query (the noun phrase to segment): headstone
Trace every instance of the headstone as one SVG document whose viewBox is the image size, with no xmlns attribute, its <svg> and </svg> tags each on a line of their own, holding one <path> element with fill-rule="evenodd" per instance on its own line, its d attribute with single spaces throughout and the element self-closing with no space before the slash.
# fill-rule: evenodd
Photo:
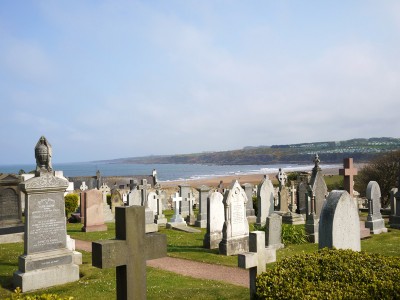
<svg viewBox="0 0 400 300">
<path fill-rule="evenodd" d="M 265 225 L 266 221 L 266 218 L 274 212 L 274 189 L 271 181 L 267 175 L 266 174 L 263 180 L 259 185 L 259 188 L 257 194 L 257 202 L 258 206 L 257 219 L 256 223 L 261 226 Z"/>
<path fill-rule="evenodd" d="M 279 188 L 278 194 L 278 198 L 279 200 L 277 210 L 284 213 L 289 211 L 289 202 L 290 196 L 288 188 L 285 186 L 283 186 Z"/>
<path fill-rule="evenodd" d="M 296 212 L 297 208 L 296 201 L 296 189 L 293 181 L 290 190 L 290 198 L 289 211 L 286 213 L 282 215 L 282 223 L 288 224 L 295 225 L 305 224 L 304 218 L 301 214 L 297 214 Z"/>
<path fill-rule="evenodd" d="M 206 233 L 204 237 L 203 244 L 204 248 L 211 249 L 217 249 L 219 246 L 219 244 L 222 240 L 222 231 L 224 224 L 225 219 L 224 212 L 223 195 L 218 192 L 214 192 L 210 194 L 207 200 L 207 229 Z"/>
<path fill-rule="evenodd" d="M 85 194 L 84 199 L 85 203 L 84 208 L 84 226 L 82 227 L 82 231 L 87 232 L 102 231 L 106 231 L 107 227 L 104 223 L 103 206 L 103 202 L 102 195 L 101 191 L 94 189 L 90 190 L 87 190 L 82 193 Z"/>
<path fill-rule="evenodd" d="M 23 241 L 24 235 L 24 225 L 22 221 L 22 215 L 20 193 L 19 184 L 21 181 L 20 177 L 10 174 L 0 174 L 0 244 L 7 243 L 12 243 L 19 242 Z"/>
<path fill-rule="evenodd" d="M 289 211 L 293 213 L 296 213 L 297 207 L 297 202 L 296 195 L 297 189 L 296 189 L 294 181 L 291 182 L 290 193 L 290 198 Z"/>
<path fill-rule="evenodd" d="M 147 183 L 147 181 L 146 179 L 142 179 L 142 184 L 138 186 L 138 188 L 141 192 L 142 204 L 140 205 L 147 207 L 148 207 L 147 203 L 148 197 L 147 198 L 149 190 L 151 187 L 151 185 Z"/>
<path fill-rule="evenodd" d="M 83 181 L 80 187 L 80 190 L 83 191 L 87 190 L 88 188 L 88 187 L 85 182 L 86 181 Z"/>
<path fill-rule="evenodd" d="M 26 194 L 25 201 L 25 221 L 24 254 L 19 257 L 19 270 L 14 273 L 13 280 L 15 287 L 20 287 L 23 292 L 49 287 L 79 280 L 79 266 L 73 263 L 73 252 L 67 248 L 66 239 L 66 222 L 64 192 L 68 185 L 68 181 L 54 176 L 51 162 L 52 154 L 51 146 L 46 139 L 42 136 L 35 147 L 36 169 L 35 177 L 23 182 L 20 186 L 22 191 Z"/>
<path fill-rule="evenodd" d="M 189 211 L 187 217 L 186 215 L 185 221 L 186 221 L 188 225 L 195 225 L 195 217 L 193 209 L 195 201 L 195 198 L 192 192 L 191 191 L 186 199 L 186 202 L 188 202 L 188 207 Z M 184 200 L 183 202 L 185 202 Z"/>
<path fill-rule="evenodd" d="M 247 219 L 249 223 L 256 223 L 256 219 L 255 212 L 253 205 L 253 185 L 249 183 L 246 183 L 242 185 L 242 187 L 244 190 L 248 200 L 247 203 L 246 209 L 246 213 Z"/>
<path fill-rule="evenodd" d="M 117 189 L 113 189 L 111 192 L 111 210 L 114 215 L 115 215 L 115 207 L 119 207 L 124 206 L 124 204 L 122 200 L 122 197 L 120 193 Z"/>
<path fill-rule="evenodd" d="M 285 247 L 282 243 L 281 237 L 282 227 L 282 218 L 279 214 L 274 213 L 269 216 L 268 216 L 266 220 L 265 237 L 265 245 L 268 249 L 269 248 L 279 249 Z"/>
<path fill-rule="evenodd" d="M 306 204 L 307 210 L 306 219 L 305 230 L 307 237 L 308 241 L 312 243 L 318 243 L 319 225 L 319 219 L 316 215 L 315 208 L 315 197 L 316 199 L 314 192 L 311 187 L 312 186 L 308 186 L 308 191 Z"/>
<path fill-rule="evenodd" d="M 223 182 L 222 179 L 218 185 L 217 190 L 217 191 L 222 194 L 224 194 L 225 191 Z"/>
<path fill-rule="evenodd" d="M 396 198 L 395 196 L 398 191 L 398 188 L 392 188 L 390 192 L 390 204 L 391 210 L 389 218 L 389 224 L 391 225 L 396 217 Z"/>
<path fill-rule="evenodd" d="M 189 204 L 190 206 L 188 199 L 189 196 L 191 191 L 191 187 L 189 185 L 185 184 L 181 185 L 179 185 L 180 197 L 182 197 L 182 199 L 180 207 L 180 213 L 184 219 L 185 218 L 189 215 Z"/>
<path fill-rule="evenodd" d="M 164 208 L 163 205 L 163 200 L 165 197 L 161 190 L 162 189 L 157 189 L 156 193 L 157 205 L 157 210 L 155 216 L 155 223 L 159 225 L 166 225 L 167 221 L 167 220 L 164 214 L 163 213 Z"/>
<path fill-rule="evenodd" d="M 307 196 L 306 195 L 308 194 L 307 189 L 309 184 L 309 180 L 308 175 L 300 175 L 296 195 L 297 193 L 297 208 L 296 213 L 306 215 L 307 211 L 306 204 L 307 200 Z"/>
<path fill-rule="evenodd" d="M 79 195 L 79 203 L 80 203 L 79 207 L 80 221 L 83 225 L 84 224 L 85 206 L 85 202 L 86 204 L 85 198 L 86 194 L 82 191 Z"/>
<path fill-rule="evenodd" d="M 256 299 L 256 276 L 266 271 L 266 264 L 271 263 L 276 261 L 276 249 L 271 248 L 269 249 L 265 248 L 265 233 L 262 231 L 254 231 L 249 233 L 249 252 L 244 253 L 238 255 L 238 267 L 246 269 L 249 269 L 250 289 L 250 299 Z"/>
<path fill-rule="evenodd" d="M 315 197 L 315 210 L 316 218 L 319 218 L 321 210 L 326 198 L 328 191 L 325 181 L 321 172 L 321 169 L 319 165 L 320 164 L 320 160 L 318 154 L 316 154 L 314 160 L 315 165 L 313 169 L 312 170 L 312 174 L 310 180 L 310 184 L 309 184 L 312 190 Z"/>
<path fill-rule="evenodd" d="M 107 184 L 103 183 L 99 189 L 99 190 L 102 194 L 103 207 L 103 211 L 104 221 L 107 222 L 113 222 L 114 220 L 114 216 L 112 212 L 110 207 L 107 202 L 107 193 L 108 195 L 111 191 Z"/>
<path fill-rule="evenodd" d="M 319 248 L 324 248 L 324 247 L 340 249 L 350 249 L 354 251 L 361 251 L 360 236 L 360 227 L 358 210 L 352 198 L 347 191 L 342 191 L 334 190 L 329 195 L 322 209 L 319 224 Z"/>
<path fill-rule="evenodd" d="M 387 232 L 387 228 L 385 227 L 385 223 L 383 219 L 380 211 L 381 207 L 381 193 L 380 188 L 378 183 L 374 181 L 370 181 L 367 187 L 366 194 L 368 201 L 368 213 L 367 220 L 365 223 L 365 227 L 370 229 L 372 234 L 378 234 L 382 233 Z"/>
<path fill-rule="evenodd" d="M 210 193 L 210 188 L 207 186 L 203 185 L 197 189 L 199 193 L 199 212 L 197 216 L 197 219 L 194 226 L 202 228 L 207 228 L 207 198 L 209 197 Z"/>
<path fill-rule="evenodd" d="M 246 215 L 246 208 L 247 196 L 237 180 L 232 183 L 230 190 L 225 193 L 223 201 L 225 213 L 225 220 L 223 228 L 223 238 L 219 245 L 219 253 L 225 255 L 234 255 L 248 251 L 248 245 L 249 227 Z"/>
<path fill-rule="evenodd" d="M 148 201 L 147 199 L 148 206 L 154 213 L 155 216 L 157 213 L 157 202 L 158 202 L 157 198 L 157 194 L 154 192 L 152 191 L 148 193 Z"/>
<path fill-rule="evenodd" d="M 350 197 L 353 197 L 353 193 L 354 181 L 353 177 L 358 173 L 356 168 L 354 168 L 353 163 L 353 158 L 345 158 L 343 161 L 344 168 L 343 169 L 339 169 L 339 174 L 344 176 L 344 189 L 349 193 Z"/>
<path fill-rule="evenodd" d="M 186 223 L 180 213 L 180 204 L 182 200 L 182 197 L 180 197 L 178 191 L 172 198 L 172 200 L 174 204 L 174 214 L 169 221 L 166 226 L 167 228 L 171 228 L 174 226 L 186 226 Z"/>
<path fill-rule="evenodd" d="M 134 300 L 146 299 L 146 260 L 154 259 L 167 256 L 167 243 L 165 235 L 157 233 L 145 234 L 145 208 L 140 206 L 132 206 L 128 207 L 116 207 L 116 240 L 111 240 L 92 242 L 92 265 L 99 268 L 111 268 L 116 267 L 116 285 L 117 299 L 136 299 Z"/>
<path fill-rule="evenodd" d="M 126 203 L 127 205 L 127 194 L 128 193 L 124 192 L 122 194 L 122 200 L 125 206 Z"/>
<path fill-rule="evenodd" d="M 128 206 L 137 205 L 141 206 L 142 204 L 142 200 L 141 191 L 138 190 L 138 184 L 136 180 L 130 180 L 130 191 L 127 196 Z"/>
</svg>

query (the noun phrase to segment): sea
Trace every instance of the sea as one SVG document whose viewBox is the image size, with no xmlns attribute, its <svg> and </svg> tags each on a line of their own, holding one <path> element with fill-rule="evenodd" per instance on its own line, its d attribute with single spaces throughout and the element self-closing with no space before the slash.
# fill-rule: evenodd
<svg viewBox="0 0 400 300">
<path fill-rule="evenodd" d="M 95 176 L 97 170 L 99 170 L 103 176 L 118 176 L 141 175 L 151 175 L 153 168 L 157 170 L 158 181 L 190 180 L 208 178 L 222 176 L 256 174 L 265 174 L 278 173 L 280 167 L 286 172 L 301 171 L 310 171 L 315 166 L 311 164 L 306 165 L 294 164 L 250 165 L 225 165 L 191 164 L 135 164 L 119 163 L 97 162 L 83 162 L 79 163 L 53 163 L 53 169 L 63 171 L 65 177 L 82 176 Z M 35 169 L 35 164 L 11 164 L 9 165 L 0 165 L 0 173 L 11 173 L 18 174 L 21 169 L 27 173 Z M 337 168 L 342 165 L 331 164 L 321 165 L 321 169 Z"/>
</svg>

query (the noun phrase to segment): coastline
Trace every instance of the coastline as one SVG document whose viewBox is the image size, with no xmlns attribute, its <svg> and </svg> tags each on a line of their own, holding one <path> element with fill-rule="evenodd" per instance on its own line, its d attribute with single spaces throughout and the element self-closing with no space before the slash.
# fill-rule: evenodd
<svg viewBox="0 0 400 300">
<path fill-rule="evenodd" d="M 212 176 L 203 178 L 175 180 L 169 181 L 161 181 L 159 182 L 162 188 L 167 188 L 176 187 L 183 184 L 187 184 L 194 188 L 199 188 L 202 184 L 210 187 L 216 188 L 222 180 L 224 188 L 228 188 L 231 184 L 233 180 L 239 180 L 240 184 L 249 183 L 255 185 L 260 183 L 266 174 L 272 180 L 276 180 L 275 178 L 276 172 L 266 172 L 268 173 L 250 174 L 228 175 L 216 176 Z M 330 167 L 328 168 L 322 168 L 322 173 L 324 176 L 335 175 L 339 175 L 339 167 Z M 306 169 L 302 170 L 296 170 L 303 172 L 309 172 L 311 175 L 311 169 Z M 359 168 L 362 166 L 358 165 L 359 166 L 355 166 Z M 291 173 L 289 171 L 285 173 Z"/>
</svg>

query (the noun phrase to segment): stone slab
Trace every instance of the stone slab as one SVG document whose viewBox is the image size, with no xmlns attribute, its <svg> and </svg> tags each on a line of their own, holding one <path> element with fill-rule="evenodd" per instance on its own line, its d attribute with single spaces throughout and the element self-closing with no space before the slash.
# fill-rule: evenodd
<svg viewBox="0 0 400 300">
<path fill-rule="evenodd" d="M 15 234 L 10 234 L 0 235 L 0 244 L 14 243 L 23 242 L 24 240 L 24 233 L 13 233 Z"/>
<path fill-rule="evenodd" d="M 179 225 L 171 224 L 169 225 L 171 226 L 166 228 L 170 228 L 172 229 L 186 232 L 191 233 L 199 233 L 202 231 L 188 226 Z"/>
</svg>

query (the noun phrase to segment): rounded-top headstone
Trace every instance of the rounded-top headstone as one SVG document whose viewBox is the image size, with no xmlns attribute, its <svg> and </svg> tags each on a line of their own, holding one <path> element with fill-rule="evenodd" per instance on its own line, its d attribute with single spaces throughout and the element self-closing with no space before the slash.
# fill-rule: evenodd
<svg viewBox="0 0 400 300">
<path fill-rule="evenodd" d="M 381 191 L 379 185 L 376 181 L 370 181 L 367 186 L 366 195 L 367 199 L 380 199 L 381 197 Z"/>
<path fill-rule="evenodd" d="M 347 191 L 334 190 L 329 195 L 321 211 L 319 226 L 319 248 L 325 248 L 323 247 L 342 249 L 350 249 L 356 251 L 361 251 L 360 236 L 360 227 L 358 210 L 354 202 Z"/>
</svg>

